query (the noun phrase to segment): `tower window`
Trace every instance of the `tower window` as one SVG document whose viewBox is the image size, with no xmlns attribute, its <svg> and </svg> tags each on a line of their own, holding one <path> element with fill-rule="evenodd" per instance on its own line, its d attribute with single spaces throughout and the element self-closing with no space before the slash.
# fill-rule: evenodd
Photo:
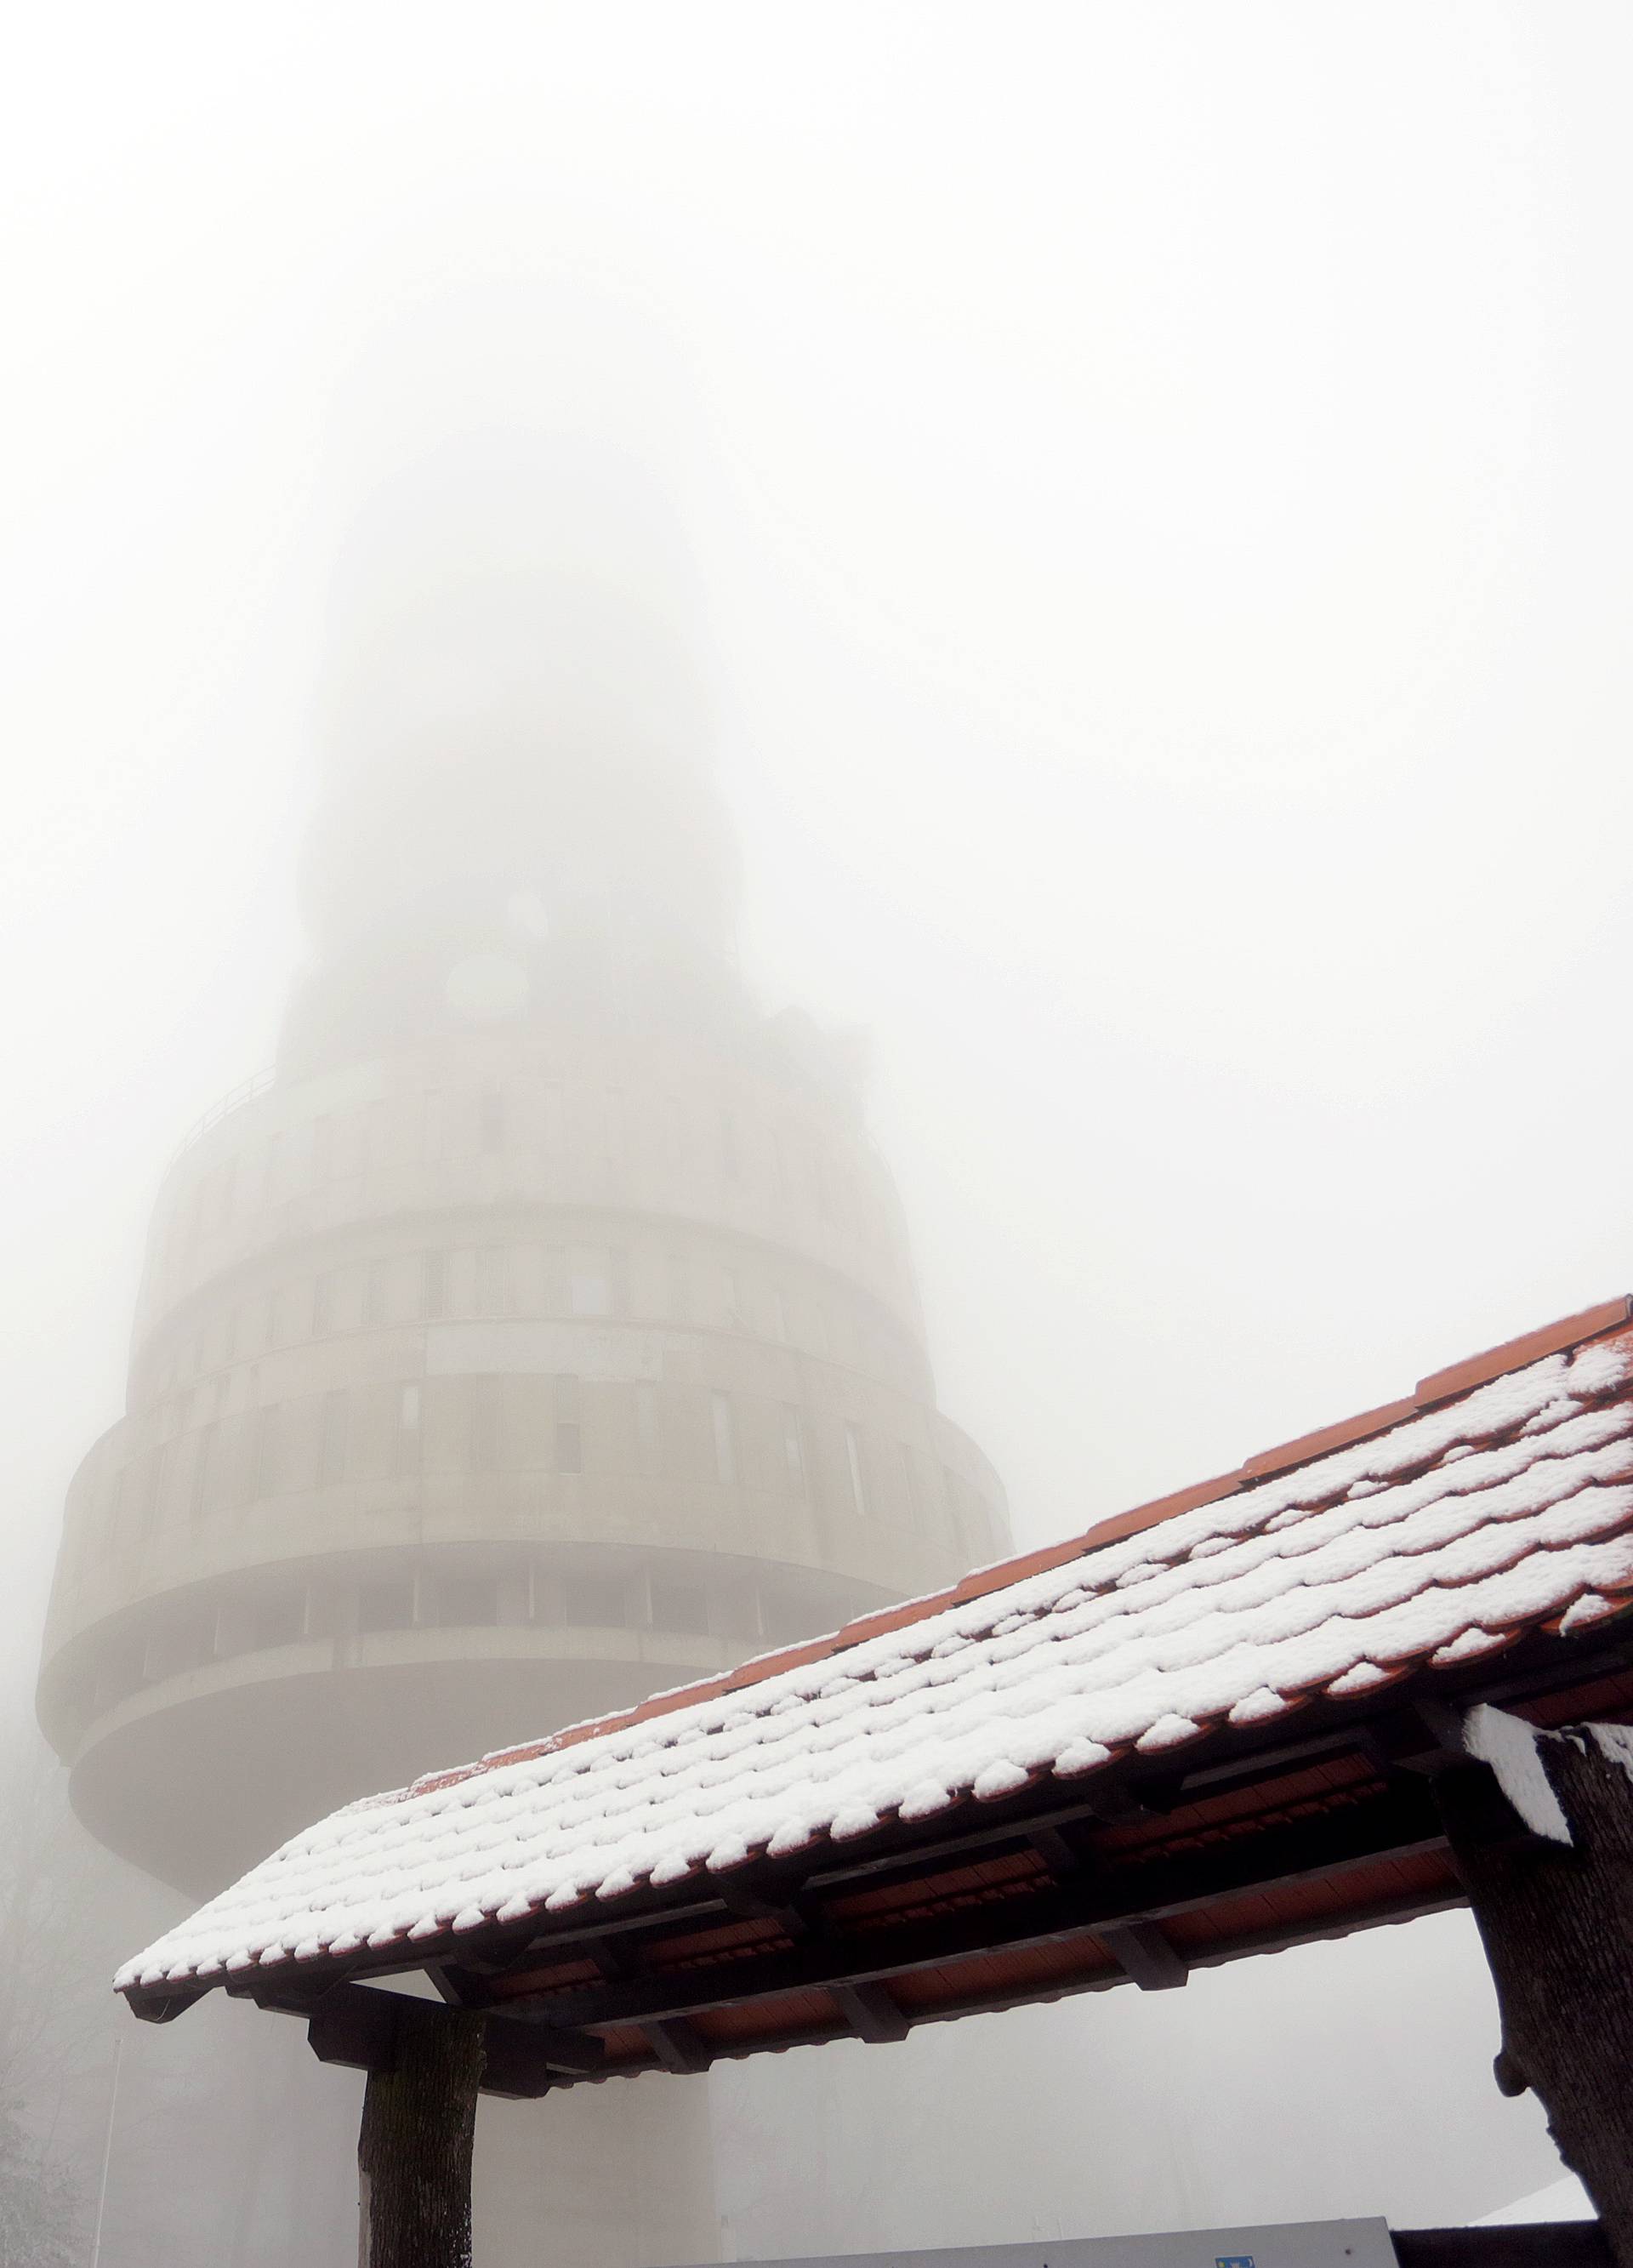
<svg viewBox="0 0 1633 2268">
<path fill-rule="evenodd" d="M 494 1626 L 498 1622 L 498 1584 L 494 1579 L 475 1577 L 442 1577 L 438 1585 L 438 1619 L 444 1627 L 475 1628 Z"/>
<path fill-rule="evenodd" d="M 281 1484 L 282 1471 L 282 1411 L 279 1404 L 268 1404 L 259 1412 L 255 1450 L 254 1493 L 258 1498 L 276 1494 Z"/>
<path fill-rule="evenodd" d="M 583 1470 L 582 1440 L 580 1423 L 579 1381 L 572 1374 L 563 1374 L 555 1380 L 555 1469 L 562 1473 L 577 1473 Z"/>
<path fill-rule="evenodd" d="M 654 1581 L 651 1587 L 651 1618 L 654 1627 L 673 1632 L 695 1635 L 707 1635 L 710 1626 L 709 1603 L 707 1591 L 701 1586 Z"/>
<path fill-rule="evenodd" d="M 474 1380 L 471 1420 L 471 1461 L 474 1469 L 492 1471 L 499 1468 L 503 1460 L 504 1381 L 497 1376 L 483 1376 Z"/>
<path fill-rule="evenodd" d="M 201 1666 L 210 1655 L 211 1632 L 207 1624 L 192 1617 L 151 1634 L 146 1643 L 143 1665 L 143 1678 L 152 1682 L 180 1675 Z"/>
<path fill-rule="evenodd" d="M 448 1255 L 445 1252 L 436 1251 L 423 1255 L 423 1277 L 422 1293 L 423 1311 L 427 1318 L 435 1319 L 446 1316 L 449 1307 Z"/>
<path fill-rule="evenodd" d="M 801 1415 L 797 1407 L 785 1404 L 783 1413 L 783 1442 L 786 1474 L 790 1491 L 802 1499 L 806 1494 L 805 1461 Z"/>
<path fill-rule="evenodd" d="M 195 1440 L 190 1510 L 191 1519 L 196 1523 L 204 1518 L 210 1507 L 211 1486 L 214 1476 L 212 1469 L 217 1432 L 216 1424 L 210 1421 L 200 1428 Z"/>
<path fill-rule="evenodd" d="M 340 1482 L 345 1477 L 348 1451 L 349 1412 L 348 1396 L 344 1389 L 334 1389 L 325 1394 L 320 1418 L 319 1478 L 321 1484 Z"/>
<path fill-rule="evenodd" d="M 655 1388 L 650 1382 L 636 1382 L 634 1391 L 636 1440 L 643 1467 L 650 1467 L 655 1456 L 657 1442 L 657 1417 Z"/>
<path fill-rule="evenodd" d="M 570 1624 L 592 1627 L 621 1627 L 625 1622 L 624 1585 L 615 1578 L 580 1576 L 565 1578 L 562 1588 L 565 1620 Z"/>
<path fill-rule="evenodd" d="M 267 1305 L 267 1339 L 268 1347 L 282 1347 L 291 1344 L 301 1336 L 298 1307 L 302 1286 L 298 1285 L 284 1286 L 269 1295 Z"/>
<path fill-rule="evenodd" d="M 417 1471 L 419 1464 L 422 1413 L 422 1388 L 416 1381 L 401 1385 L 398 1399 L 396 1438 L 396 1470 L 403 1474 Z"/>
<path fill-rule="evenodd" d="M 141 1540 L 152 1527 L 152 1517 L 158 1491 L 158 1449 L 150 1449 L 130 1462 L 115 1483 L 115 1519 L 129 1507 L 135 1540 Z"/>
<path fill-rule="evenodd" d="M 478 1248 L 476 1255 L 477 1303 L 480 1313 L 488 1315 L 502 1315 L 510 1312 L 510 1280 L 509 1253 L 501 1246 Z"/>
<path fill-rule="evenodd" d="M 736 1447 L 732 1410 L 730 1397 L 724 1393 L 715 1392 L 710 1396 L 714 1446 L 717 1476 L 724 1484 L 735 1485 L 738 1476 Z"/>
<path fill-rule="evenodd" d="M 413 1584 L 405 1579 L 363 1583 L 358 1590 L 357 1628 L 362 1633 L 403 1630 L 412 1626 L 414 1619 Z"/>
<path fill-rule="evenodd" d="M 298 1643 L 304 1634 L 304 1595 L 299 1593 L 284 1593 L 261 1598 L 255 1602 L 253 1619 L 254 1646 L 258 1649 L 268 1649 Z"/>
<path fill-rule="evenodd" d="M 253 1502 L 255 1496 L 258 1462 L 257 1446 L 258 1426 L 255 1414 L 251 1412 L 228 1419 L 226 1432 L 232 1445 L 232 1500 L 236 1507 L 243 1507 Z"/>
<path fill-rule="evenodd" d="M 605 1316 L 612 1312 L 612 1287 L 609 1256 L 605 1250 L 587 1248 L 575 1248 L 570 1256 L 570 1298 L 571 1314 L 583 1316 Z"/>
<path fill-rule="evenodd" d="M 863 1445 L 859 1428 L 848 1421 L 845 1428 L 848 1470 L 854 1511 L 861 1517 L 866 1517 L 869 1510 Z"/>
</svg>

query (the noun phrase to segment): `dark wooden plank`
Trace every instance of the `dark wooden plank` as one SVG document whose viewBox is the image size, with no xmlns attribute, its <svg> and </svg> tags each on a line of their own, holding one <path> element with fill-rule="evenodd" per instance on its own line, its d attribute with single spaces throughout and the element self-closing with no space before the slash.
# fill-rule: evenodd
<svg viewBox="0 0 1633 2268">
<path fill-rule="evenodd" d="M 319 2059 L 371 2072 L 392 2069 L 405 2029 L 455 2021 L 454 2008 L 371 1986 L 342 1983 L 322 1994 L 314 2004 L 290 2005 L 286 1995 L 279 2012 L 306 2014 L 309 2043 Z M 482 2083 L 483 2091 L 526 2098 L 541 2095 L 562 2076 L 585 2077 L 600 2073 L 606 2058 L 600 2040 L 487 2013 L 482 2024 L 489 2053 Z"/>
<path fill-rule="evenodd" d="M 1612 2251 L 1597 2221 L 1582 2221 L 1391 2232 L 1401 2268 L 1615 2268 Z"/>
</svg>

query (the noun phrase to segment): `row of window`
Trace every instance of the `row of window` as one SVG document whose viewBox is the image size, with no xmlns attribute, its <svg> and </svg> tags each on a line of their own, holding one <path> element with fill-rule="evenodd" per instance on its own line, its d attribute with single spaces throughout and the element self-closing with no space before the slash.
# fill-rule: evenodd
<svg viewBox="0 0 1633 2268">
<path fill-rule="evenodd" d="M 989 1539 L 985 1509 L 972 1485 L 907 1442 L 889 1440 L 861 1424 L 761 1397 L 656 1381 L 583 1381 L 569 1373 L 548 1377 L 490 1374 L 342 1388 L 209 1418 L 137 1455 L 114 1476 L 103 1530 L 109 1543 L 138 1543 L 158 1521 L 199 1522 L 263 1500 L 349 1483 L 489 1474 L 642 1476 L 745 1488 L 922 1530 L 978 1553 Z"/>
<path fill-rule="evenodd" d="M 103 1711 L 141 1687 L 218 1660 L 301 1644 L 415 1629 L 477 1630 L 507 1626 L 635 1631 L 727 1640 L 738 1653 L 804 1638 L 842 1619 L 848 1609 L 828 1598 L 800 1595 L 771 1583 L 732 1585 L 648 1569 L 565 1573 L 524 1565 L 502 1573 L 388 1573 L 352 1586 L 271 1582 L 258 1596 L 162 1617 L 142 1639 L 127 1640 L 106 1657 L 96 1681 L 95 1706 Z"/>
<path fill-rule="evenodd" d="M 900 1331 L 871 1309 L 844 1300 L 829 1305 L 806 1283 L 791 1287 L 756 1265 L 728 1265 L 679 1249 L 630 1251 L 623 1247 L 526 1243 L 398 1253 L 341 1263 L 222 1308 L 173 1349 L 153 1389 L 162 1392 L 236 1362 L 349 1330 L 456 1320 L 629 1319 L 633 1316 L 672 1325 L 742 1330 L 894 1381 L 914 1367 Z"/>
<path fill-rule="evenodd" d="M 376 1167 L 531 1152 L 556 1157 L 567 1150 L 600 1160 L 608 1176 L 618 1174 L 633 1149 L 673 1167 L 711 1172 L 725 1186 L 755 1184 L 781 1204 L 805 1207 L 824 1225 L 871 1237 L 888 1229 L 877 1199 L 859 1177 L 837 1168 L 803 1130 L 762 1123 L 725 1105 L 710 1114 L 689 1109 L 678 1094 L 639 1097 L 632 1112 L 621 1088 L 573 1089 L 548 1079 L 524 1085 L 438 1091 L 371 1101 L 354 1110 L 321 1115 L 297 1128 L 276 1131 L 198 1177 L 184 1192 L 169 1227 L 174 1250 L 186 1251 L 201 1237 L 217 1232 L 239 1212 L 265 1209 Z"/>
</svg>

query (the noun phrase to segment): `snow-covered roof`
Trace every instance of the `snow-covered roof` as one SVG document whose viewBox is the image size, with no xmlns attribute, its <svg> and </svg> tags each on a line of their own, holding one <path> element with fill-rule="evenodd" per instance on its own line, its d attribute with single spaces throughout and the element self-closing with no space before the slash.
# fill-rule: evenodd
<svg viewBox="0 0 1633 2268">
<path fill-rule="evenodd" d="M 486 1924 L 519 1922 L 865 1837 L 890 1821 L 926 1821 L 958 1804 L 1004 1799 L 1041 1780 L 1085 1781 L 1127 1756 L 1168 1755 L 1225 1727 L 1262 1728 L 1318 1697 L 1359 1700 L 1416 1671 L 1459 1671 L 1537 1630 L 1571 1638 L 1622 1612 L 1633 1592 L 1633 1311 L 1623 1300 L 1423 1382 L 1416 1397 L 1251 1461 L 1237 1473 L 967 1580 L 953 1594 L 917 1602 L 625 1712 L 354 1804 L 302 1833 L 120 1970 L 121 1990 L 217 1982 L 243 1972 L 400 1946 L 416 1960 Z"/>
</svg>

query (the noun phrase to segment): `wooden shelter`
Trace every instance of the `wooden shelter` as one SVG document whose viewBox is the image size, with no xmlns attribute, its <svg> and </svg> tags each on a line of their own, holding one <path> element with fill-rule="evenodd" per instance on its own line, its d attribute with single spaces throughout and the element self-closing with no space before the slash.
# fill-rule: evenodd
<svg viewBox="0 0 1633 2268">
<path fill-rule="evenodd" d="M 1424 1380 L 1411 1397 L 1251 1459 L 1239 1469 L 740 1669 L 349 1807 L 294 1840 L 129 1965 L 117 1980 L 136 2015 L 163 2022 L 217 1987 L 305 2020 L 318 2056 L 369 2072 L 360 2155 L 371 2268 L 468 2260 L 470 2141 L 478 2090 L 519 2095 L 840 2036 L 898 2040 L 915 2024 L 1130 1982 L 1147 1991 L 1182 1986 L 1191 1969 L 1473 1902 L 1505 2017 L 1498 2083 L 1540 2092 L 1565 2156 L 1588 2183 L 1617 2258 L 1633 2264 L 1633 1995 L 1625 1973 L 1633 1930 L 1633 1742 L 1616 1730 L 1633 1701 L 1633 1302 L 1622 1299 Z M 409 1970 L 432 1979 L 440 2004 L 389 1989 Z"/>
</svg>

